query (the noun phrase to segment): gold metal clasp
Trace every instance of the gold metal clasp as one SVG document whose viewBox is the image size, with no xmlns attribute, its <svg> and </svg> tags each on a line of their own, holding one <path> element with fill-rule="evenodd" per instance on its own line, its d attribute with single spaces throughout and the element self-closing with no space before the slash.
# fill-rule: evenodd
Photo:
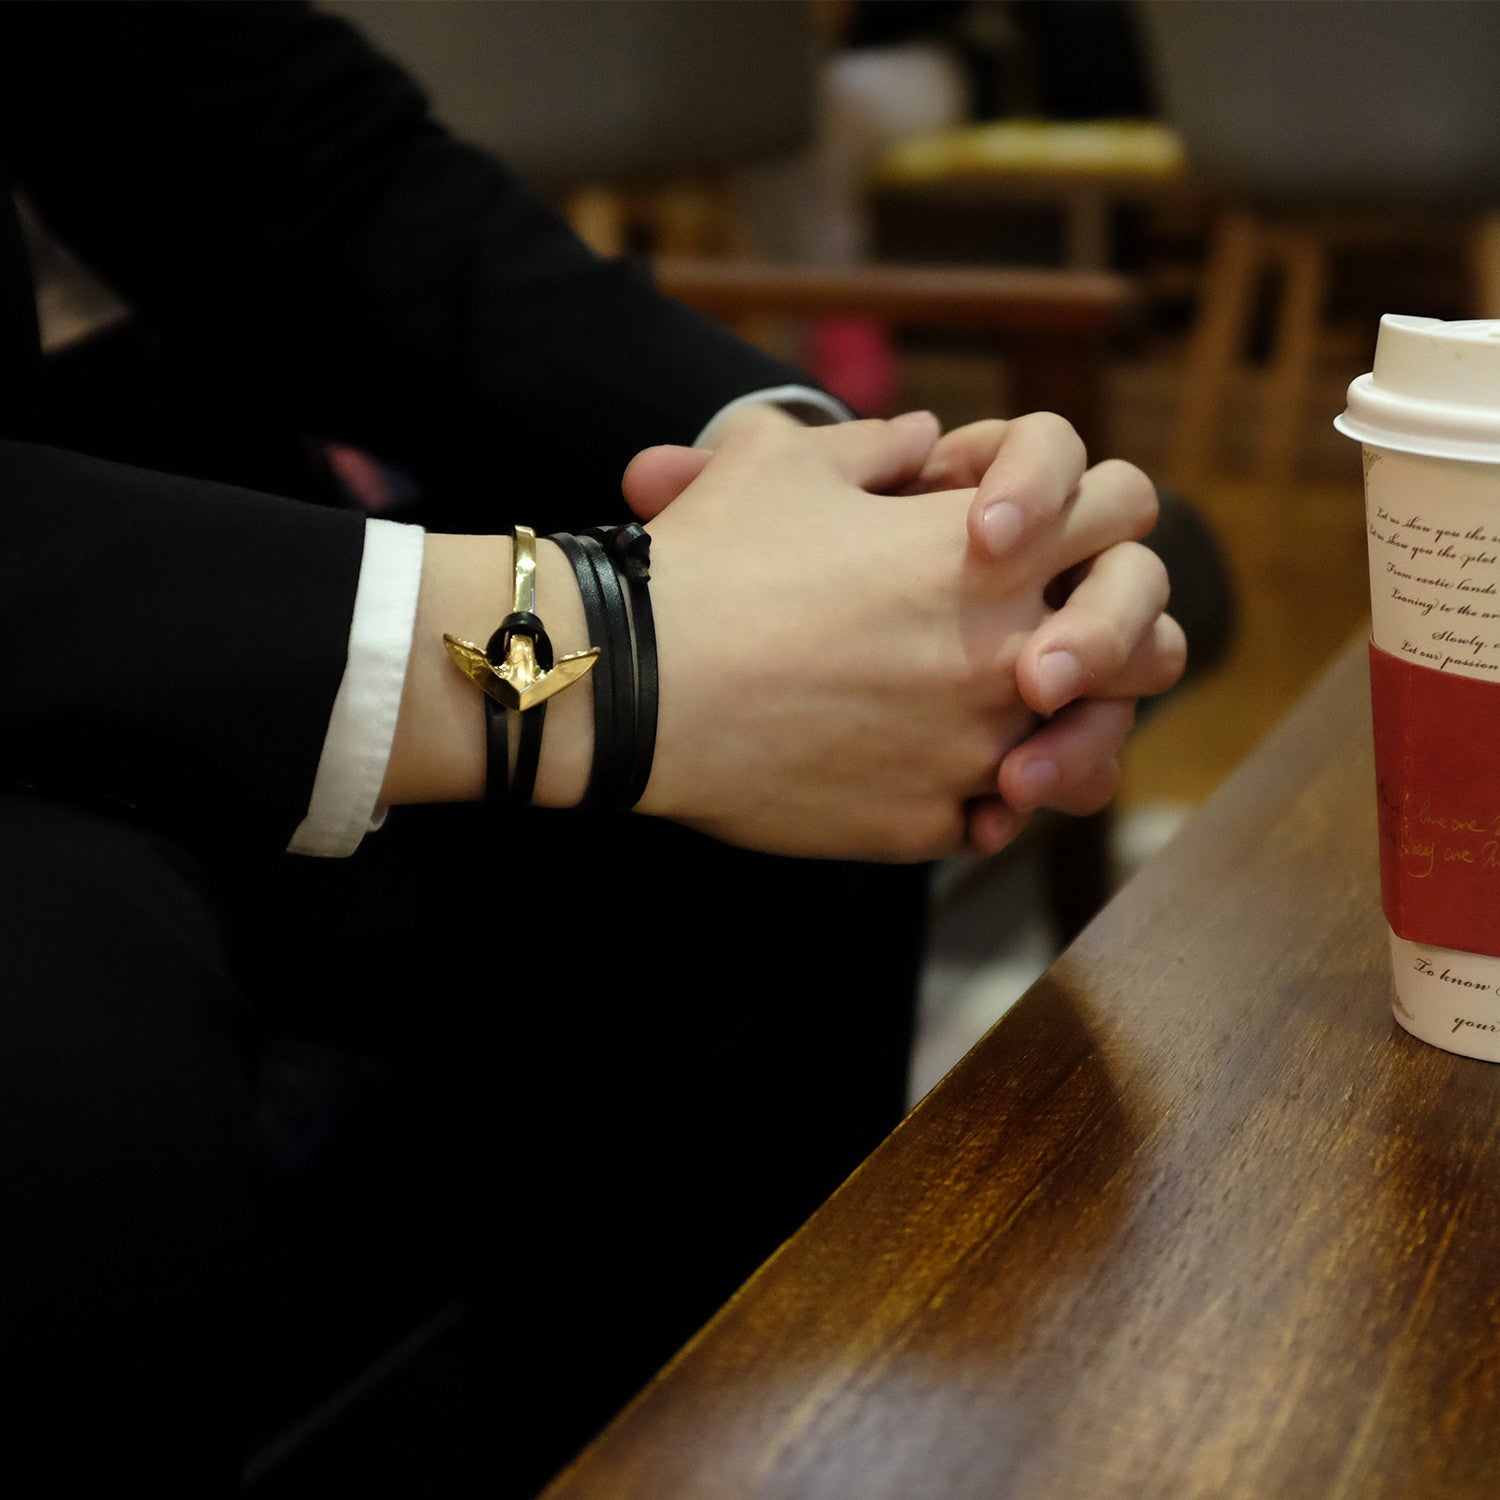
<svg viewBox="0 0 1500 1500">
<path fill-rule="evenodd" d="M 600 650 L 596 647 L 560 658 L 548 672 L 538 668 L 533 642 L 524 635 L 512 636 L 504 662 L 496 667 L 482 648 L 445 633 L 443 640 L 451 659 L 486 693 L 507 708 L 522 712 L 545 701 L 588 674 L 599 660 Z"/>
<path fill-rule="evenodd" d="M 538 664 L 534 640 L 523 632 L 512 632 L 507 639 L 505 659 L 497 665 L 483 648 L 446 633 L 442 639 L 451 659 L 484 692 L 508 709 L 523 712 L 545 701 L 588 674 L 601 656 L 597 646 L 561 658 L 545 671 Z M 519 524 L 514 529 L 514 572 L 513 613 L 535 617 L 535 531 Z"/>
</svg>

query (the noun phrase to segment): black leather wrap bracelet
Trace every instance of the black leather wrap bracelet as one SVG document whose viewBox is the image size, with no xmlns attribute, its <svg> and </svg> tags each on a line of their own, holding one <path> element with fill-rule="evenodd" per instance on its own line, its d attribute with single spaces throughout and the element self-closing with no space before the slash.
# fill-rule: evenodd
<svg viewBox="0 0 1500 1500">
<path fill-rule="evenodd" d="M 581 535 L 559 534 L 551 538 L 568 557 L 579 586 L 591 641 L 601 646 L 607 659 L 602 670 L 594 672 L 594 748 L 589 788 L 581 805 L 592 810 L 627 810 L 637 804 L 648 782 L 654 753 L 659 697 L 654 621 L 649 596 L 649 535 L 638 524 L 625 527 L 595 528 Z"/>
<path fill-rule="evenodd" d="M 600 646 L 605 659 L 594 675 L 594 738 L 590 782 L 581 806 L 594 811 L 624 808 L 633 761 L 634 716 L 634 675 L 628 613 L 622 589 L 609 557 L 595 536 L 562 534 L 552 537 L 571 563 L 580 589 L 591 644 Z"/>
<path fill-rule="evenodd" d="M 659 683 L 654 615 L 649 589 L 651 536 L 638 521 L 623 526 L 599 529 L 595 534 L 599 536 L 628 587 L 635 672 L 636 704 L 633 766 L 627 793 L 627 807 L 635 807 L 646 790 L 652 767 L 658 719 Z"/>
</svg>

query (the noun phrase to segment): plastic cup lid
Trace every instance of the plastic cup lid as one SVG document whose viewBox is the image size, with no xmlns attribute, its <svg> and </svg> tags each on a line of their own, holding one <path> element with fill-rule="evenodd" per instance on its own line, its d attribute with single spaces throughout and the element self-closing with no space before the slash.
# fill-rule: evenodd
<svg viewBox="0 0 1500 1500">
<path fill-rule="evenodd" d="M 1500 464 L 1500 320 L 1446 321 L 1387 313 L 1381 320 L 1373 372 L 1360 376 L 1349 386 L 1346 411 L 1334 421 L 1338 431 L 1364 444 L 1418 455 Z"/>
</svg>

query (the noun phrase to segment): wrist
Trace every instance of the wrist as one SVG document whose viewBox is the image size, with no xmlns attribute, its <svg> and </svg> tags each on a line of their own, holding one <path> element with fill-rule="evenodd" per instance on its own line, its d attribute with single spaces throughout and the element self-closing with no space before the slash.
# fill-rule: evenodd
<svg viewBox="0 0 1500 1500">
<path fill-rule="evenodd" d="M 467 641 L 486 642 L 510 607 L 513 547 L 508 537 L 429 534 L 426 542 L 414 637 L 391 754 L 380 798 L 383 805 L 482 799 L 486 788 L 486 723 L 482 696 L 449 658 L 442 641 L 446 633 Z M 593 740 L 593 703 L 586 688 L 573 687 L 549 700 L 533 802 L 554 808 L 577 805 L 587 787 Z M 537 612 L 560 658 L 589 646 L 579 591 L 567 562 L 552 542 L 539 541 L 537 548 Z"/>
</svg>

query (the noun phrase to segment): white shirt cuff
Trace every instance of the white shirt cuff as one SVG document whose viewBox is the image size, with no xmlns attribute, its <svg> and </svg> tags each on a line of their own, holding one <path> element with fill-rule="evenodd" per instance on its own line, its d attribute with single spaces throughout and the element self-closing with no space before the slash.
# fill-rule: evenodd
<svg viewBox="0 0 1500 1500">
<path fill-rule="evenodd" d="M 746 394 L 728 403 L 712 418 L 695 440 L 694 446 L 702 446 L 710 442 L 730 417 L 751 406 L 776 405 L 783 407 L 809 426 L 828 425 L 853 419 L 853 413 L 834 397 L 811 387 L 789 384 Z"/>
<path fill-rule="evenodd" d="M 345 672 L 336 696 L 307 812 L 288 846 L 290 853 L 340 858 L 354 853 L 365 833 L 385 820 L 377 799 L 387 769 L 413 637 L 425 534 L 421 527 L 373 518 L 366 520 L 365 542 L 353 613 Z"/>
</svg>

